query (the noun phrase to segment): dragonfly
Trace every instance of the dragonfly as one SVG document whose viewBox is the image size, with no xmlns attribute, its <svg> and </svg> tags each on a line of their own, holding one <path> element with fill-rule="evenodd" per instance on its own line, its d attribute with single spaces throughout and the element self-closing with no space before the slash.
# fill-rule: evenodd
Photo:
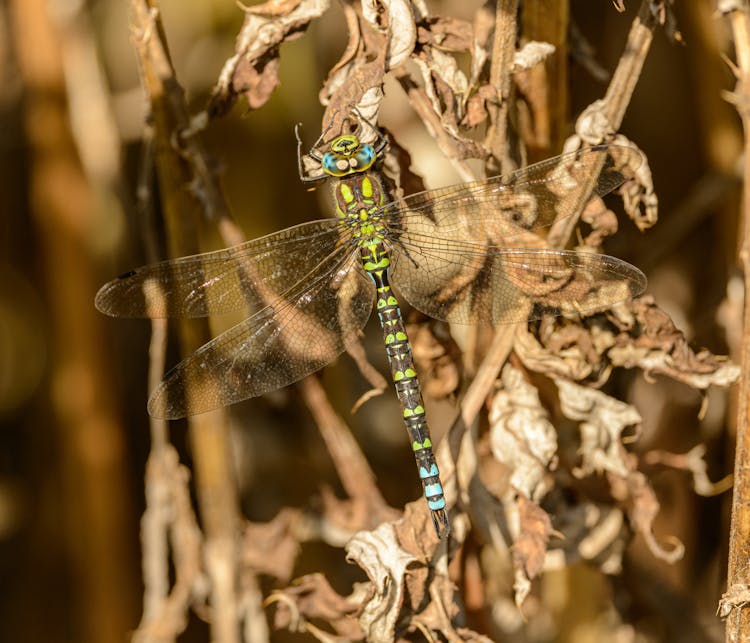
<svg viewBox="0 0 750 643">
<path fill-rule="evenodd" d="M 380 323 L 393 383 L 437 537 L 444 538 L 450 531 L 446 500 L 425 414 L 424 403 L 399 299 L 433 318 L 459 324 L 506 324 L 538 319 L 545 313 L 590 315 L 643 292 L 647 281 L 637 267 L 614 257 L 587 251 L 548 249 L 542 236 L 556 220 L 578 214 L 586 199 L 571 199 L 589 180 L 590 195 L 604 196 L 630 178 L 641 160 L 640 153 L 626 146 L 598 145 L 536 163 L 509 174 L 390 199 L 381 167 L 387 146 L 386 138 L 373 126 L 374 136 L 366 143 L 360 126 L 352 133 L 342 133 L 325 144 L 320 137 L 306 155 L 316 174 L 303 169 L 302 141 L 297 129 L 299 174 L 303 182 L 329 181 L 336 212 L 334 217 L 303 223 L 230 248 L 154 263 L 128 272 L 101 287 L 95 302 L 100 312 L 119 317 L 201 317 L 241 311 L 246 318 L 197 350 L 167 373 L 148 401 L 151 416 L 175 419 L 212 410 L 279 389 L 318 371 L 359 340 L 374 305 Z"/>
</svg>

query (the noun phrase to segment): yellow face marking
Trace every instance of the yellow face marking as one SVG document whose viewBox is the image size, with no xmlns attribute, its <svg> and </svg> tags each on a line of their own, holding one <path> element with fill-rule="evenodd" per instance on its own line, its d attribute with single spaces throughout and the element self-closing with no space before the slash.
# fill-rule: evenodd
<svg viewBox="0 0 750 643">
<path fill-rule="evenodd" d="M 331 144 L 331 150 L 335 153 L 342 154 L 346 154 L 350 153 L 359 146 L 359 141 L 357 137 L 353 135 L 341 135 L 334 140 Z"/>
</svg>

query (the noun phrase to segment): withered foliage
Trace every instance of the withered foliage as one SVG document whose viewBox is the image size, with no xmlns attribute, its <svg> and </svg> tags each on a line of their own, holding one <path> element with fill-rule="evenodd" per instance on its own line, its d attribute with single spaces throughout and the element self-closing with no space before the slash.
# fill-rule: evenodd
<svg viewBox="0 0 750 643">
<path fill-rule="evenodd" d="M 543 599 L 537 578 L 581 562 L 608 575 L 621 575 L 627 546 L 638 536 L 654 559 L 673 563 L 684 555 L 686 547 L 658 522 L 661 502 L 650 475 L 659 464 L 704 473 L 700 450 L 687 465 L 674 454 L 640 455 L 636 446 L 645 422 L 636 405 L 622 398 L 628 380 L 665 376 L 703 393 L 712 387 L 727 387 L 738 379 L 739 369 L 724 357 L 692 349 L 668 315 L 649 295 L 583 319 L 572 308 L 529 324 L 463 331 L 415 316 L 408 326 L 427 404 L 459 405 L 437 451 L 453 528 L 448 540 L 437 540 L 423 500 L 389 508 L 347 428 L 347 420 L 331 408 L 319 383 L 303 383 L 302 396 L 320 427 L 348 497 L 342 500 L 326 490 L 316 492 L 315 509 L 286 508 L 267 524 L 245 524 L 236 545 L 239 615 L 242 620 L 262 619 L 260 587 L 274 586 L 262 599 L 274 628 L 306 633 L 322 641 L 448 640 L 452 641 L 553 640 L 553 601 Z M 506 0 L 478 8 L 472 21 L 432 14 L 427 3 L 400 1 L 331 4 L 323 0 L 274 0 L 247 8 L 234 55 L 227 61 L 211 96 L 206 127 L 242 99 L 252 109 L 261 109 L 279 84 L 282 44 L 299 37 L 327 11 L 342 11 L 349 38 L 318 95 L 326 110 L 319 130 L 326 142 L 357 122 L 378 123 L 381 107 L 390 99 L 384 83 L 399 88 L 449 164 L 466 180 L 524 164 L 529 147 L 554 146 L 559 142 L 544 138 L 557 112 L 546 98 L 553 66 L 567 63 L 557 44 L 530 39 L 519 21 L 519 2 Z M 664 27 L 673 40 L 679 38 L 670 1 L 643 1 L 605 94 L 579 113 L 572 136 L 561 142 L 564 152 L 603 142 L 617 142 L 638 149 L 618 131 L 654 35 Z M 559 220 L 537 247 L 577 247 L 595 253 L 618 229 L 618 217 L 603 200 L 576 191 L 560 197 Z M 194 569 L 199 539 L 184 542 L 185 533 L 195 533 L 191 509 L 179 500 L 178 485 L 169 501 L 175 514 L 173 546 L 176 581 L 168 599 L 185 609 L 202 602 L 210 578 Z M 367 577 L 340 593 L 322 571 L 293 579 L 300 550 L 310 542 L 325 542 Z M 657 223 L 657 202 L 647 162 L 636 162 L 632 180 L 619 190 L 621 206 L 640 231 Z M 409 193 L 416 184 L 401 132 L 394 126 L 385 168 L 398 191 Z M 145 619 L 136 637 L 150 641 L 160 624 L 173 633 L 181 626 L 166 608 Z M 599 284 L 572 282 L 556 291 L 563 301 L 583 302 L 596 295 Z M 385 391 L 384 380 L 369 363 L 364 347 L 353 347 L 351 354 L 376 393 Z M 611 623 L 598 630 L 612 635 L 628 622 L 610 612 Z M 367 414 L 370 395 L 357 402 L 358 413 Z M 194 584 L 188 594 L 180 584 L 187 578 Z"/>
</svg>

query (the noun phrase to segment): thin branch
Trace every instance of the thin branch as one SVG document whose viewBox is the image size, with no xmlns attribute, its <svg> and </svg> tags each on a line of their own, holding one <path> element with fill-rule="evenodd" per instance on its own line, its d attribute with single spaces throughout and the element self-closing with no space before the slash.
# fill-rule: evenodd
<svg viewBox="0 0 750 643">
<path fill-rule="evenodd" d="M 197 226 L 200 211 L 213 216 L 224 209 L 223 201 L 209 174 L 203 170 L 205 156 L 195 136 L 186 142 L 182 133 L 189 130 L 191 125 L 183 92 L 172 68 L 156 0 L 130 0 L 132 26 L 144 87 L 149 98 L 154 129 L 156 169 L 163 202 L 170 253 L 174 256 L 193 254 L 198 251 Z M 194 455 L 196 487 L 206 537 L 204 557 L 211 582 L 211 622 L 213 639 L 219 643 L 239 643 L 239 624 L 236 591 L 236 563 L 239 511 L 229 443 L 227 416 L 223 409 L 190 418 L 190 433 Z M 209 338 L 209 327 L 205 324 L 180 325 L 180 337 L 184 352 L 192 352 Z M 197 184 L 204 189 L 189 191 L 185 187 Z"/>
<path fill-rule="evenodd" d="M 495 24 L 490 73 L 490 86 L 497 92 L 496 101 L 488 106 L 490 123 L 484 144 L 505 172 L 513 168 L 508 131 L 511 101 L 513 63 L 516 51 L 518 0 L 498 0 L 496 7 Z"/>
<path fill-rule="evenodd" d="M 749 422 L 750 376 L 750 188 L 750 92 L 750 7 L 746 1 L 718 4 L 726 12 L 732 32 L 738 64 L 733 68 L 737 82 L 732 99 L 742 120 L 744 135 L 744 158 L 743 177 L 744 189 L 741 214 L 743 240 L 739 258 L 744 272 L 745 286 L 743 332 L 741 350 L 741 376 L 738 395 L 739 403 L 736 426 L 736 452 L 728 563 L 727 591 L 720 602 L 719 614 L 726 617 L 726 641 L 745 641 L 750 639 L 750 612 L 745 596 L 750 585 L 750 432 Z"/>
</svg>

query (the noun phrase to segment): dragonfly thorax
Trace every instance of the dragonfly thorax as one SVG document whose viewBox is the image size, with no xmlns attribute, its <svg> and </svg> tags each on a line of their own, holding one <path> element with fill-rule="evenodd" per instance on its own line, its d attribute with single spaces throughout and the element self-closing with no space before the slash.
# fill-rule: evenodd
<svg viewBox="0 0 750 643">
<path fill-rule="evenodd" d="M 382 239 L 384 228 L 381 218 L 376 214 L 386 201 L 384 189 L 380 179 L 375 173 L 365 172 L 352 176 L 340 178 L 332 183 L 333 194 L 336 204 L 337 214 L 343 226 L 351 229 L 359 245 Z"/>
</svg>

